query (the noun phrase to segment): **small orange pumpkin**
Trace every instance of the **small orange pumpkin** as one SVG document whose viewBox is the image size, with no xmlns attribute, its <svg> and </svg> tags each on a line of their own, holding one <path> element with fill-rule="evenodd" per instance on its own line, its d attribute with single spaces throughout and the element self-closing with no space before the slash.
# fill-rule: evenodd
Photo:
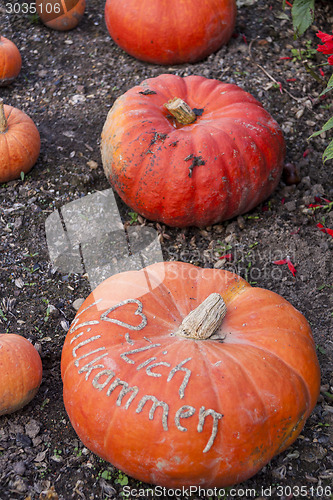
<svg viewBox="0 0 333 500">
<path fill-rule="evenodd" d="M 37 392 L 41 383 L 42 377 L 42 364 L 41 359 L 37 351 L 34 347 L 28 340 L 21 336 L 16 334 L 0 334 L 0 415 L 12 413 L 22 408 L 33 399 Z"/>
<path fill-rule="evenodd" d="M 0 98 L 0 183 L 2 183 L 19 178 L 22 172 L 25 173 L 29 172 L 36 162 L 40 151 L 40 136 L 37 128 L 31 118 L 17 108 L 3 104 L 3 100 Z"/>
<path fill-rule="evenodd" d="M 86 4 L 85 0 L 38 0 L 36 7 L 38 14 L 41 20 L 47 27 L 60 31 L 66 31 L 75 28 L 79 23 L 84 13 Z"/>
<path fill-rule="evenodd" d="M 295 441 L 316 403 L 320 386 L 320 371 L 310 327 L 303 315 L 276 293 L 251 286 L 239 276 L 223 270 L 199 268 L 182 262 L 157 263 L 139 271 L 131 271 L 112 276 L 100 284 L 86 300 L 79 310 L 64 343 L 61 365 L 66 409 L 77 434 L 88 448 L 138 480 L 170 487 L 197 485 L 203 487 L 224 487 L 243 481 L 255 474 L 277 454 L 283 451 Z"/>
<path fill-rule="evenodd" d="M 22 61 L 20 53 L 18 49 L 14 43 L 6 38 L 0 35 L 0 86 L 6 86 L 13 82 L 21 71 Z"/>
</svg>

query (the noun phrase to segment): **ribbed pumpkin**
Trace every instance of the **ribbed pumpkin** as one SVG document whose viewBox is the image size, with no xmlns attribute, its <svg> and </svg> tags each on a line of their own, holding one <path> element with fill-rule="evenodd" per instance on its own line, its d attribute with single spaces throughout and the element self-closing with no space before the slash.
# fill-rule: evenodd
<svg viewBox="0 0 333 500">
<path fill-rule="evenodd" d="M 112 276 L 99 285 L 81 306 L 69 331 L 63 347 L 61 365 L 66 410 L 79 437 L 89 449 L 136 479 L 169 487 L 196 485 L 223 487 L 243 481 L 256 473 L 275 455 L 284 450 L 295 441 L 316 403 L 320 385 L 320 374 L 314 342 L 309 325 L 303 315 L 276 293 L 253 287 L 237 275 L 221 270 L 200 268 L 180 262 L 156 263 L 140 271 L 131 271 Z"/>
<path fill-rule="evenodd" d="M 40 136 L 37 128 L 32 119 L 23 112 L 16 108 L 3 104 L 3 100 L 0 98 L 0 183 L 2 183 L 19 178 L 22 172 L 25 173 L 29 172 L 36 162 L 40 151 Z"/>
<path fill-rule="evenodd" d="M 285 153 L 285 142 L 278 124 L 254 97 L 237 86 L 198 76 L 181 77 L 167 74 L 146 81 L 128 91 L 116 100 L 108 115 L 103 129 L 101 147 L 103 164 L 106 176 L 125 203 L 137 212 L 151 220 L 156 220 L 172 226 L 207 226 L 249 211 L 269 196 L 278 184 L 283 168 Z"/>
<path fill-rule="evenodd" d="M 42 363 L 39 354 L 32 344 L 22 336 L 15 334 L 0 334 L 0 415 L 8 414 L 17 411 L 30 402 L 36 394 L 41 383 L 42 377 Z"/>
<path fill-rule="evenodd" d="M 14 43 L 6 38 L 0 35 L 0 86 L 4 86 L 8 85 L 14 81 L 20 72 L 22 64 L 22 61 L 20 53 L 18 49 Z"/>
<path fill-rule="evenodd" d="M 66 31 L 75 28 L 79 23 L 84 15 L 86 3 L 85 0 L 39 0 L 36 4 L 36 8 L 41 21 L 48 27 L 60 31 Z"/>
<path fill-rule="evenodd" d="M 131 55 L 146 62 L 161 64 L 176 64 L 188 62 L 192 63 L 202 59 L 219 49 L 223 44 L 227 43 L 233 32 L 236 18 L 236 0 L 209 0 L 193 2 L 193 0 L 121 0 L 107 0 L 105 6 L 105 19 L 108 30 L 114 41 L 122 48 Z"/>
</svg>

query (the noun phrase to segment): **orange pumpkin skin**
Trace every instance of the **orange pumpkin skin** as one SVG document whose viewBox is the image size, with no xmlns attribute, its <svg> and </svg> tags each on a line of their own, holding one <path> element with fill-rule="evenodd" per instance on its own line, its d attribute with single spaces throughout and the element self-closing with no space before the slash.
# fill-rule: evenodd
<svg viewBox="0 0 333 500">
<path fill-rule="evenodd" d="M 42 378 L 42 364 L 41 359 L 37 351 L 29 341 L 20 335 L 14 334 L 0 334 L 0 415 L 12 413 L 22 408 L 32 400 L 38 391 Z"/>
<path fill-rule="evenodd" d="M 0 35 L 0 86 L 6 86 L 13 82 L 21 71 L 22 61 L 20 53 L 18 49 L 14 43 L 6 38 Z"/>
<path fill-rule="evenodd" d="M 249 211 L 269 196 L 278 184 L 283 169 L 285 153 L 285 142 L 280 128 L 277 123 L 255 98 L 235 85 L 228 84 L 198 76 L 181 77 L 168 74 L 144 81 L 117 99 L 109 112 L 103 129 L 101 147 L 104 171 L 111 184 L 126 204 L 146 218 L 177 227 L 211 225 Z M 201 110 L 202 114 L 191 125 L 177 125 L 163 104 L 175 97 L 183 98 L 191 108 Z"/>
<path fill-rule="evenodd" d="M 297 438 L 316 403 L 320 386 L 320 372 L 310 327 L 305 318 L 291 304 L 275 293 L 251 286 L 237 275 L 222 270 L 198 268 L 192 265 L 178 262 L 167 262 L 152 265 L 140 271 L 131 271 L 112 276 L 97 287 L 80 308 L 65 340 L 61 363 L 65 406 L 73 426 L 83 443 L 95 453 L 138 480 L 169 487 L 196 485 L 203 487 L 224 487 L 246 480 L 262 468 L 273 456 L 287 448 Z M 218 331 L 221 340 L 196 340 L 178 337 L 174 334 L 185 316 L 213 292 L 219 292 L 225 301 L 227 312 Z"/>
<path fill-rule="evenodd" d="M 49 28 L 60 31 L 67 31 L 75 28 L 79 23 L 84 15 L 86 3 L 85 0 L 38 0 L 36 7 L 38 14 L 42 22 Z"/>
<path fill-rule="evenodd" d="M 189 0 L 180 2 L 176 0 L 158 0 L 153 2 L 149 0 L 139 2 L 135 0 L 107 0 L 105 6 L 105 19 L 107 28 L 112 38 L 121 48 L 134 57 L 147 62 L 159 64 L 178 64 L 188 62 L 192 63 L 203 59 L 227 43 L 234 30 L 237 9 L 235 0 L 227 0 L 196 2 Z"/>
<path fill-rule="evenodd" d="M 33 121 L 30 117 L 20 110 L 11 106 L 4 105 L 4 112 L 7 122 L 7 126 L 4 131 L 0 132 L 0 183 L 7 182 L 19 178 L 22 172 L 25 173 L 29 172 L 36 162 L 40 151 L 40 136 L 38 130 Z"/>
</svg>

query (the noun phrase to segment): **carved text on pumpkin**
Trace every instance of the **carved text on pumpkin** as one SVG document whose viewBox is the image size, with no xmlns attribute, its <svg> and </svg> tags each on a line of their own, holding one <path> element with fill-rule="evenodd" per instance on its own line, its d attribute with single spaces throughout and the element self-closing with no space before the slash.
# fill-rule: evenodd
<svg viewBox="0 0 333 500">
<path fill-rule="evenodd" d="M 183 366 L 193 358 L 189 357 L 179 363 L 171 369 L 167 375 L 167 382 L 171 381 L 176 373 L 180 371 L 184 372 L 185 374 L 184 378 L 179 388 L 179 396 L 182 400 L 185 394 L 185 390 L 189 381 L 191 374 L 191 370 Z M 136 370 L 141 370 L 142 368 L 146 368 L 146 375 L 154 377 L 159 377 L 163 376 L 163 373 L 152 371 L 152 369 L 161 366 L 165 366 L 169 368 L 172 366 L 169 362 L 163 361 L 153 362 L 157 360 L 157 358 L 155 355 L 142 362 L 137 366 Z M 151 345 L 129 350 L 119 355 L 126 363 L 132 364 L 137 363 L 129 357 L 155 348 L 161 347 L 161 343 L 151 344 Z M 167 354 L 167 351 L 165 351 L 161 354 Z"/>
<path fill-rule="evenodd" d="M 91 331 L 91 326 L 99 324 L 99 320 L 87 321 L 79 324 L 78 314 L 71 327 L 70 333 L 87 327 L 86 331 L 82 330 L 73 337 L 70 342 L 73 346 L 72 355 L 75 360 L 74 364 L 78 369 L 78 374 L 85 374 L 85 381 L 91 380 L 92 387 L 99 391 L 105 390 L 106 397 L 110 397 L 116 389 L 120 387 L 120 391 L 117 396 L 115 402 L 116 406 L 122 406 L 124 398 L 127 398 L 123 407 L 128 411 L 134 400 L 138 401 L 135 411 L 137 415 L 144 411 L 147 404 L 152 403 L 148 413 L 149 420 L 153 420 L 158 409 L 164 431 L 168 431 L 170 422 L 169 404 L 150 394 L 145 394 L 141 396 L 139 387 L 129 385 L 126 381 L 119 378 L 114 371 L 106 367 L 100 360 L 110 355 L 104 345 L 91 350 L 85 350 L 80 356 L 80 350 L 102 338 L 100 334 L 96 334 L 82 340 L 80 338 Z M 141 330 L 147 325 L 147 319 L 142 310 L 142 303 L 135 299 L 129 299 L 110 308 L 101 315 L 101 321 L 109 321 L 119 326 L 133 330 Z M 218 432 L 218 424 L 224 415 L 212 409 L 207 409 L 201 405 L 198 416 L 197 432 L 202 433 L 207 417 L 212 417 L 212 427 L 210 437 L 202 452 L 207 453 L 213 445 Z M 138 307 L 134 314 L 139 315 L 142 319 L 138 326 L 133 326 L 108 316 L 111 312 L 119 307 L 130 303 L 136 303 Z M 167 377 L 167 382 L 171 381 L 177 372 L 182 371 L 186 374 L 179 389 L 179 397 L 183 399 L 185 390 L 191 375 L 191 370 L 183 365 L 193 359 L 189 357 L 180 362 L 169 371 Z M 145 369 L 147 376 L 160 377 L 164 374 L 152 370 L 159 366 L 165 366 L 171 369 L 171 364 L 165 361 L 158 361 L 155 355 L 138 364 L 137 370 Z M 197 412 L 196 408 L 190 405 L 183 405 L 175 413 L 174 422 L 178 431 L 185 432 L 189 430 L 182 424 L 182 419 L 193 417 Z M 147 346 L 125 351 L 120 355 L 123 361 L 129 364 L 137 364 L 131 357 L 140 353 L 161 347 L 160 343 L 152 343 Z M 128 344 L 132 345 L 136 343 L 126 333 L 125 338 Z M 86 362 L 90 356 L 94 356 L 92 360 Z M 87 309 L 98 303 L 98 301 L 86 308 Z M 86 363 L 80 366 L 82 359 Z M 168 351 L 162 351 L 163 356 Z M 93 372 L 93 379 L 89 378 Z"/>
</svg>

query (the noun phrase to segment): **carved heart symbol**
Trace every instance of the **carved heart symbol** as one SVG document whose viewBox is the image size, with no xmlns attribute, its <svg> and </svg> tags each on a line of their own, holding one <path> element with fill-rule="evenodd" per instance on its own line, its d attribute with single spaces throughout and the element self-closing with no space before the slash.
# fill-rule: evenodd
<svg viewBox="0 0 333 500">
<path fill-rule="evenodd" d="M 147 317 L 143 314 L 142 309 L 143 308 L 142 304 L 139 300 L 135 299 L 127 299 L 111 307 L 107 310 L 102 313 L 100 319 L 106 321 L 111 322 L 123 327 L 127 328 L 131 330 L 140 330 L 144 328 L 147 324 Z M 138 305 L 137 309 L 134 313 L 134 315 L 139 315 L 142 319 L 141 323 L 137 326 L 131 325 L 116 319 L 110 318 L 108 316 L 111 312 L 118 308 L 130 303 L 134 303 Z"/>
</svg>

